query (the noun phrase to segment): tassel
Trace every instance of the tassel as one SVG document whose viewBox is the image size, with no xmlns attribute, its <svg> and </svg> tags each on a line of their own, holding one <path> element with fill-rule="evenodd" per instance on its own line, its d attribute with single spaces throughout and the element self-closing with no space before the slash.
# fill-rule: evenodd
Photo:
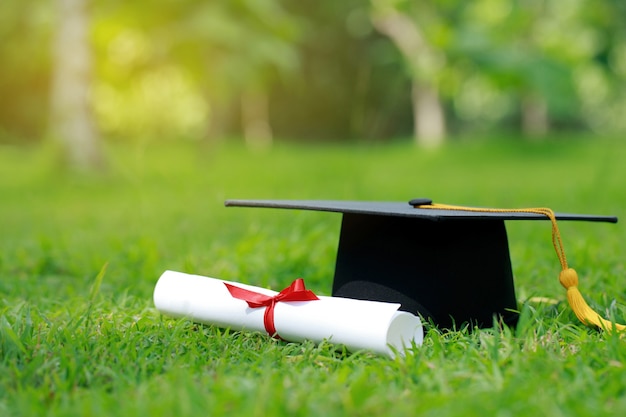
<svg viewBox="0 0 626 417">
<path fill-rule="evenodd" d="M 559 280 L 562 285 L 567 291 L 567 298 L 571 308 L 577 317 L 583 324 L 590 325 L 609 331 L 613 330 L 622 331 L 626 330 L 626 326 L 616 323 L 611 322 L 603 318 L 587 304 L 578 288 L 578 276 L 576 271 L 570 267 L 561 271 L 559 276 Z"/>
</svg>

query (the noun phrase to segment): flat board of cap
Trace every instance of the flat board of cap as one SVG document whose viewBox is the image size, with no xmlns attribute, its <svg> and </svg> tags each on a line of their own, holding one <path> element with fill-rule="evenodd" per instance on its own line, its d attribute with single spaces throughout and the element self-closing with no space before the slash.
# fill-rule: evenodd
<svg viewBox="0 0 626 417">
<path fill-rule="evenodd" d="M 513 212 L 508 213 L 476 212 L 439 209 L 424 209 L 416 208 L 408 202 L 384 202 L 362 201 L 320 200 L 242 200 L 232 199 L 225 202 L 225 206 L 232 207 L 252 207 L 307 210 L 332 212 L 420 218 L 436 221 L 447 220 L 491 219 L 498 220 L 547 220 L 547 217 L 540 214 Z M 564 213 L 555 213 L 557 220 L 567 220 L 617 223 L 618 219 L 614 216 Z M 418 199 L 424 201 L 430 201 L 426 199 Z"/>
</svg>

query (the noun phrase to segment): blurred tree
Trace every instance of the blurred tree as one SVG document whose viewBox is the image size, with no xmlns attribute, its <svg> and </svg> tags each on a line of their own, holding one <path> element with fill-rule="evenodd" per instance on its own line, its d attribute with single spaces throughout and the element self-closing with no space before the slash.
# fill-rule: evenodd
<svg viewBox="0 0 626 417">
<path fill-rule="evenodd" d="M 412 7 L 412 1 L 382 0 L 372 0 L 372 21 L 377 30 L 389 37 L 398 48 L 402 54 L 409 70 L 412 82 L 411 93 L 414 118 L 414 137 L 417 143 L 428 147 L 437 146 L 443 141 L 446 131 L 446 124 L 444 110 L 441 100 L 438 73 L 446 64 L 446 58 L 445 51 L 433 42 L 432 37 L 425 34 L 425 27 L 440 19 L 436 8 L 425 2 L 420 2 L 419 7 Z"/>
<path fill-rule="evenodd" d="M 580 0 L 530 0 L 523 2 L 511 0 L 478 0 L 471 2 L 452 0 L 433 2 L 401 0 L 371 0 L 372 20 L 377 29 L 386 34 L 402 52 L 414 85 L 426 85 L 426 88 L 413 88 L 416 140 L 423 141 L 428 134 L 419 127 L 424 118 L 434 126 L 430 136 L 436 138 L 444 132 L 445 120 L 442 116 L 442 101 L 449 99 L 455 106 L 448 111 L 465 123 L 487 122 L 490 126 L 500 120 L 519 121 L 519 128 L 530 137 L 544 136 L 553 123 L 581 126 L 583 121 L 596 126 L 601 119 L 605 122 L 603 127 L 620 125 L 610 109 L 626 107 L 626 95 L 620 85 L 616 58 L 624 48 L 623 24 L 626 6 L 615 0 L 607 0 L 591 3 Z"/>
<path fill-rule="evenodd" d="M 273 138 L 273 130 L 271 125 L 270 92 L 280 78 L 296 70 L 299 64 L 296 41 L 298 37 L 297 20 L 274 0 L 238 0 L 225 3 L 219 2 L 201 7 L 195 11 L 189 39 L 195 42 L 200 39 L 204 43 L 199 47 L 206 51 L 205 72 L 210 74 L 207 89 L 215 107 L 219 106 L 220 96 L 227 104 L 236 96 L 240 104 L 241 128 L 247 144 L 252 147 L 261 148 L 270 146 Z"/>
<path fill-rule="evenodd" d="M 90 21 L 87 7 L 88 0 L 57 0 L 58 26 L 54 47 L 54 55 L 53 78 L 51 98 L 51 130 L 53 137 L 61 141 L 65 148 L 69 165 L 79 169 L 89 169 L 101 166 L 103 162 L 98 135 L 92 119 L 90 91 L 92 78 L 92 53 L 89 38 Z"/>
<path fill-rule="evenodd" d="M 148 12 L 143 3 L 119 0 L 101 1 L 95 0 L 93 12 L 95 23 L 93 37 L 96 54 L 95 68 L 97 79 L 94 91 L 94 105 L 101 128 L 108 136 L 144 143 L 149 140 L 172 140 L 197 137 L 204 131 L 209 113 L 209 109 L 196 82 L 194 70 L 203 56 L 194 52 L 175 55 L 172 51 L 180 42 L 181 34 L 177 29 L 189 16 L 189 1 L 179 1 L 155 0 Z"/>
<path fill-rule="evenodd" d="M 147 14 L 142 4 L 122 2 L 105 2 L 99 12 L 100 20 L 96 37 L 101 56 L 99 71 L 102 78 L 100 84 L 100 115 L 108 120 L 110 130 L 120 132 L 131 127 L 139 119 L 144 122 L 130 129 L 137 135 L 148 133 L 155 121 L 155 114 L 163 113 L 164 119 L 183 127 L 185 115 L 196 113 L 195 117 L 189 119 L 192 136 L 200 136 L 197 125 L 201 122 L 205 124 L 204 134 L 218 136 L 223 134 L 223 122 L 232 110 L 232 103 L 238 102 L 239 126 L 249 146 L 263 147 L 271 144 L 273 134 L 270 121 L 269 92 L 279 77 L 297 68 L 298 59 L 295 41 L 297 29 L 292 17 L 274 0 L 195 1 L 187 0 L 175 2 L 161 0 L 153 2 L 156 9 Z M 138 98 L 130 100 L 130 95 L 150 75 L 161 73 L 167 68 L 167 75 L 153 77 L 161 80 L 150 87 L 155 100 L 141 99 L 149 89 L 141 88 L 134 94 Z M 135 115 L 132 119 L 118 118 L 119 102 L 136 105 Z M 182 80 L 176 98 L 162 90 L 177 77 Z M 173 134 L 166 130 L 152 131 L 152 135 Z"/>
<path fill-rule="evenodd" d="M 0 4 L 0 60 L 0 96 L 4 99 L 0 100 L 0 143 L 22 141 L 33 142 L 40 139 L 47 124 L 49 109 L 50 57 L 49 41 L 53 28 L 53 8 L 51 3 L 16 0 L 2 0 Z"/>
<path fill-rule="evenodd" d="M 584 124 L 599 132 L 610 130 L 626 131 L 626 63 L 626 2 L 619 0 L 606 0 L 594 2 L 576 1 L 570 0 L 576 7 L 574 14 L 570 14 L 569 19 L 579 27 L 577 32 L 568 34 L 572 40 L 562 48 L 569 54 L 584 54 L 586 59 L 582 59 L 573 71 L 573 76 L 581 106 L 580 113 L 576 115 Z"/>
<path fill-rule="evenodd" d="M 300 140 L 387 140 L 393 137 L 405 137 L 412 127 L 410 99 L 405 93 L 410 87 L 410 81 L 406 75 L 401 56 L 387 38 L 375 31 L 369 18 L 369 4 L 360 0 L 343 0 L 339 2 L 326 2 L 322 8 L 319 3 L 296 0 L 283 0 L 286 9 L 297 18 L 300 36 L 297 45 L 300 61 L 298 69 L 282 77 L 271 95 L 272 105 L 276 110 L 273 115 L 274 127 L 284 136 Z"/>
<path fill-rule="evenodd" d="M 577 36 L 577 28 L 572 28 L 565 16 L 570 16 L 571 10 L 564 12 L 568 5 L 561 4 L 556 11 L 550 8 L 552 2 L 543 0 L 529 1 L 523 3 L 495 0 L 479 0 L 466 7 L 462 20 L 457 29 L 458 40 L 450 52 L 457 61 L 465 62 L 467 73 L 457 99 L 457 110 L 465 115 L 480 114 L 480 104 L 490 111 L 503 116 L 507 107 L 509 112 L 519 112 L 520 129 L 530 137 L 544 136 L 548 131 L 551 115 L 566 115 L 577 112 L 578 101 L 572 75 L 573 68 L 587 57 L 580 53 L 576 56 L 564 56 L 569 41 Z M 491 107 L 487 101 L 478 96 L 482 88 L 484 97 L 490 90 L 494 101 Z"/>
</svg>

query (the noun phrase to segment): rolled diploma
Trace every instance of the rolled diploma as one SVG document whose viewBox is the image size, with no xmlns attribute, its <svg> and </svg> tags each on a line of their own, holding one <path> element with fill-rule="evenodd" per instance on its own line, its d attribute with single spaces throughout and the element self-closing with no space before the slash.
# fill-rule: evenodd
<svg viewBox="0 0 626 417">
<path fill-rule="evenodd" d="M 420 318 L 408 312 L 398 311 L 399 304 L 334 297 L 318 296 L 320 300 L 289 302 L 277 302 L 274 311 L 274 321 L 277 332 L 283 339 L 296 342 L 307 339 L 318 343 L 325 339 L 333 343 L 344 344 L 350 351 L 366 349 L 394 357 L 394 349 L 403 355 L 405 347 L 410 347 L 412 342 L 419 346 L 423 339 L 423 330 Z M 231 328 L 237 330 L 248 330 L 266 332 L 263 322 L 265 307 L 257 308 L 250 308 L 246 301 L 234 298 L 227 289 L 224 282 L 252 291 L 271 296 L 277 295 L 276 291 L 223 280 L 171 271 L 165 271 L 158 280 L 154 292 L 154 304 L 161 313 L 175 317 L 186 317 L 197 322 Z"/>
</svg>

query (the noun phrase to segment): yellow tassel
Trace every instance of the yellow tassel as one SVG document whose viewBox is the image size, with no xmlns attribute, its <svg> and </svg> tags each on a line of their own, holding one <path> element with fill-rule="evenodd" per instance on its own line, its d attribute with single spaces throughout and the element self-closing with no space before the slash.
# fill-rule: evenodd
<svg viewBox="0 0 626 417">
<path fill-rule="evenodd" d="M 561 271 L 559 277 L 559 281 L 567 291 L 567 298 L 571 308 L 577 317 L 583 324 L 595 326 L 608 331 L 615 330 L 621 331 L 626 330 L 626 326 L 621 324 L 613 323 L 603 318 L 589 306 L 578 289 L 578 277 L 576 271 L 570 267 Z"/>
</svg>

